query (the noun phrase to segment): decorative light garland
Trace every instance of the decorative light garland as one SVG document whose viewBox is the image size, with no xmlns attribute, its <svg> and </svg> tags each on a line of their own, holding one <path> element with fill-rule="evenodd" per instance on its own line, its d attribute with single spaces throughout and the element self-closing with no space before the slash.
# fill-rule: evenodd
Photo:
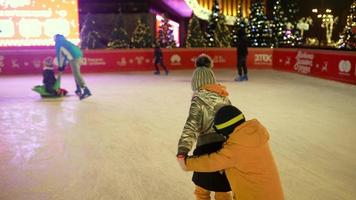
<svg viewBox="0 0 356 200">
<path fill-rule="evenodd" d="M 185 1 L 189 7 L 193 10 L 194 14 L 199 18 L 204 20 L 208 20 L 210 15 L 212 14 L 211 10 L 209 10 L 200 6 L 197 0 L 185 0 Z M 236 17 L 232 16 L 225 16 L 226 20 L 226 24 L 231 25 L 233 25 L 236 20 Z"/>
</svg>

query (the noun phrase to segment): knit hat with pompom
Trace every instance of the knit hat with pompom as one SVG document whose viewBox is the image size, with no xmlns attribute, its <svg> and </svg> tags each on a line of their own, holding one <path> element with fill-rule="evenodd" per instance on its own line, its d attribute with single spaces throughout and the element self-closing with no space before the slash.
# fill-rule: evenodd
<svg viewBox="0 0 356 200">
<path fill-rule="evenodd" d="M 215 76 L 211 68 L 213 67 L 213 63 L 211 59 L 208 55 L 204 54 L 202 54 L 196 59 L 195 63 L 196 69 L 194 70 L 191 84 L 192 90 L 195 91 L 199 90 L 205 85 L 211 84 L 215 84 L 216 82 Z"/>
</svg>

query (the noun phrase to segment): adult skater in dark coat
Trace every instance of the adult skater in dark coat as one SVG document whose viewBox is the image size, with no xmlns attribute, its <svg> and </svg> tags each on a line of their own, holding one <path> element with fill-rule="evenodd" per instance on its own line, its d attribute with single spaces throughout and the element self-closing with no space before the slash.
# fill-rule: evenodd
<svg viewBox="0 0 356 200">
<path fill-rule="evenodd" d="M 169 72 L 168 70 L 164 64 L 163 59 L 163 54 L 160 48 L 159 42 L 158 44 L 157 41 L 154 45 L 154 63 L 156 71 L 154 73 L 155 75 L 159 75 L 160 74 L 160 70 L 159 69 L 158 64 L 162 66 L 162 67 L 165 71 L 165 73 L 167 76 Z"/>
<path fill-rule="evenodd" d="M 237 53 L 237 65 L 238 77 L 235 78 L 235 81 L 247 81 L 248 79 L 247 73 L 248 74 L 246 63 L 248 52 L 248 43 L 249 43 L 244 29 L 240 29 L 238 33 Z"/>
</svg>

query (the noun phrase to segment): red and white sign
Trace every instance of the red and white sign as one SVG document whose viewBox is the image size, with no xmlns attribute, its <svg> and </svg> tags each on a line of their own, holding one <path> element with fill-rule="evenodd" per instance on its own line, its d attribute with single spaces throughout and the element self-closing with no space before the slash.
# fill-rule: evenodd
<svg viewBox="0 0 356 200">
<path fill-rule="evenodd" d="M 322 50 L 298 49 L 272 49 L 250 48 L 247 60 L 247 64 L 248 68 L 262 69 L 267 68 L 298 73 L 317 77 L 349 83 L 356 84 L 356 54 L 353 52 Z M 84 51 L 83 64 L 81 68 L 82 72 L 112 72 L 135 71 L 143 71 L 154 70 L 153 57 L 153 49 L 125 49 L 121 50 L 88 50 Z M 214 61 L 214 68 L 229 68 L 236 69 L 237 59 L 237 53 L 235 48 L 227 48 L 223 49 L 215 48 L 200 48 L 184 49 L 179 48 L 175 49 L 162 49 L 165 64 L 170 70 L 189 69 L 194 69 L 194 61 L 196 57 L 203 53 L 209 55 Z M 43 61 L 47 56 L 55 57 L 55 52 L 54 48 L 39 50 L 0 50 L 0 75 L 33 74 L 42 74 Z M 66 72 L 70 72 L 69 66 Z"/>
<path fill-rule="evenodd" d="M 250 48 L 247 60 L 247 65 L 249 68 L 253 66 L 253 67 L 262 68 L 271 68 L 273 64 L 273 49 L 265 48 Z"/>
<path fill-rule="evenodd" d="M 274 49 L 273 56 L 273 68 L 279 70 L 294 72 L 313 76 L 328 79 L 335 80 L 348 83 L 356 84 L 356 76 L 355 72 L 356 62 L 356 54 L 353 52 L 338 51 L 322 50 L 298 49 Z"/>
</svg>

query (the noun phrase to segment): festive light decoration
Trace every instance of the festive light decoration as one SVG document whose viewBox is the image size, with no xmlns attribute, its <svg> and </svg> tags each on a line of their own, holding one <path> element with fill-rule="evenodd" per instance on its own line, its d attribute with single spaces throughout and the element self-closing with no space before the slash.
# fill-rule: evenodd
<svg viewBox="0 0 356 200">
<path fill-rule="evenodd" d="M 251 9 L 250 7 L 251 13 L 249 19 L 248 33 L 247 36 L 248 37 L 250 41 L 250 45 L 254 47 L 271 47 L 272 45 L 272 32 L 270 27 L 270 23 L 267 19 L 267 17 L 265 13 L 265 5 L 263 4 L 261 0 L 255 0 L 251 5 Z"/>
<path fill-rule="evenodd" d="M 332 34 L 334 26 L 334 24 L 336 24 L 338 20 L 338 17 L 334 17 L 331 13 L 331 11 L 330 9 L 326 9 L 326 12 L 323 14 L 318 14 L 318 18 L 321 18 L 322 21 L 321 26 L 323 28 L 325 28 L 326 32 L 326 40 L 328 45 L 330 45 L 332 42 L 331 37 L 332 39 Z"/>
<path fill-rule="evenodd" d="M 159 42 L 161 45 L 161 47 L 175 47 L 179 46 L 179 25 L 178 23 L 167 18 L 167 16 L 163 14 L 164 15 L 156 15 L 156 20 L 158 24 L 158 38 Z"/>
<path fill-rule="evenodd" d="M 212 13 L 212 11 L 208 9 L 204 8 L 200 6 L 197 0 L 185 0 L 185 1 L 189 7 L 193 10 L 194 14 L 195 15 L 201 19 L 205 20 L 209 20 L 210 16 Z M 225 21 L 225 23 L 229 25 L 233 25 L 236 20 L 236 17 L 232 16 L 225 16 L 226 23 Z"/>
<path fill-rule="evenodd" d="M 96 26 L 96 22 L 93 16 L 89 13 L 84 17 L 85 19 L 83 23 L 82 28 L 80 32 L 81 42 L 81 48 L 84 49 L 95 49 L 106 48 L 107 45 L 105 43 L 103 38 L 99 32 L 97 30 Z"/>
<path fill-rule="evenodd" d="M 204 35 L 201 29 L 199 18 L 197 16 L 193 15 L 189 22 L 187 34 L 186 43 L 186 47 L 190 48 L 193 47 L 205 47 L 205 43 L 206 43 L 205 37 L 201 37 Z"/>
<path fill-rule="evenodd" d="M 176 42 L 174 38 L 173 30 L 172 26 L 169 22 L 169 20 L 164 13 L 162 16 L 161 23 L 159 29 L 159 31 L 158 40 L 161 47 L 170 48 L 176 47 Z"/>
<path fill-rule="evenodd" d="M 287 2 L 286 7 L 287 7 L 286 12 L 287 21 L 291 23 L 295 28 L 298 21 L 298 17 L 297 17 L 300 11 L 299 8 L 299 0 L 288 0 L 284 1 Z"/>
<path fill-rule="evenodd" d="M 219 13 L 217 26 L 215 32 L 215 33 L 217 40 L 217 47 L 230 47 L 231 45 L 231 34 L 229 29 L 226 24 L 226 19 L 224 15 L 220 14 Z"/>
<path fill-rule="evenodd" d="M 232 46 L 236 47 L 239 37 L 238 39 L 238 34 L 241 29 L 244 29 L 245 33 L 247 32 L 247 28 L 248 22 L 247 18 L 244 18 L 242 14 L 242 7 L 241 3 L 239 4 L 238 4 L 236 20 L 233 27 L 231 36 L 232 38 Z"/>
<path fill-rule="evenodd" d="M 299 0 L 288 0 L 284 1 L 287 3 L 286 6 L 287 8 L 285 17 L 287 18 L 287 27 L 286 25 L 287 31 L 285 37 L 286 37 L 287 45 L 288 46 L 298 46 L 302 45 L 302 41 L 303 41 L 301 34 L 301 31 L 297 28 L 298 20 L 298 16 L 300 11 L 299 6 Z"/>
<path fill-rule="evenodd" d="M 54 45 L 53 36 L 56 34 L 62 34 L 69 40 L 77 44 L 79 43 L 79 36 L 78 32 L 79 28 L 78 17 L 78 4 L 77 0 L 51 0 L 47 1 L 39 0 L 0 0 L 0 46 L 9 46 L 13 45 L 20 46 L 45 46 Z"/>
<path fill-rule="evenodd" d="M 4 7 L 5 9 L 8 8 L 16 8 L 25 6 L 29 6 L 32 2 L 34 0 L 10 0 L 12 1 L 8 0 L 0 0 L 0 6 Z"/>
<path fill-rule="evenodd" d="M 128 48 L 129 46 L 129 37 L 126 31 L 123 27 L 122 17 L 120 13 L 117 17 L 116 22 L 116 24 L 112 33 L 111 34 L 110 39 L 107 46 L 110 48 Z"/>
<path fill-rule="evenodd" d="M 211 15 L 209 16 L 208 25 L 206 33 L 207 47 L 217 47 L 217 37 L 215 31 L 216 28 L 219 20 L 219 13 L 220 11 L 219 4 L 218 0 L 214 0 L 214 3 L 212 9 Z"/>
<path fill-rule="evenodd" d="M 287 19 L 283 10 L 280 0 L 276 0 L 276 1 L 273 7 L 272 18 L 272 25 L 273 37 L 274 41 L 273 41 L 275 46 L 278 47 L 287 43 L 288 42 L 287 39 L 291 38 L 291 31 L 290 31 L 287 33 L 286 31 Z"/>
<path fill-rule="evenodd" d="M 136 27 L 133 33 L 132 32 L 131 42 L 130 46 L 133 48 L 151 48 L 152 46 L 153 41 L 152 37 L 153 38 L 150 27 L 145 23 L 144 23 L 142 19 L 139 19 L 138 18 Z"/>
<path fill-rule="evenodd" d="M 355 50 L 356 48 L 356 1 L 354 1 L 351 6 L 350 9 L 349 14 L 347 17 L 345 26 L 343 31 L 340 35 L 340 39 L 338 43 L 338 48 L 344 49 Z"/>
<path fill-rule="evenodd" d="M 301 34 L 301 38 L 304 38 L 304 32 L 309 30 L 309 28 L 313 23 L 313 21 L 311 17 L 303 17 L 300 19 L 299 20 L 297 24 L 297 28 L 299 29 Z M 316 11 L 317 13 L 317 10 Z"/>
<path fill-rule="evenodd" d="M 210 47 L 230 47 L 231 40 L 230 33 L 230 32 L 226 24 L 226 20 L 224 16 L 225 15 L 220 14 L 219 2 L 218 0 L 214 0 L 214 3 L 212 9 L 212 13 L 209 18 L 209 22 L 207 30 L 207 46 Z"/>
</svg>

